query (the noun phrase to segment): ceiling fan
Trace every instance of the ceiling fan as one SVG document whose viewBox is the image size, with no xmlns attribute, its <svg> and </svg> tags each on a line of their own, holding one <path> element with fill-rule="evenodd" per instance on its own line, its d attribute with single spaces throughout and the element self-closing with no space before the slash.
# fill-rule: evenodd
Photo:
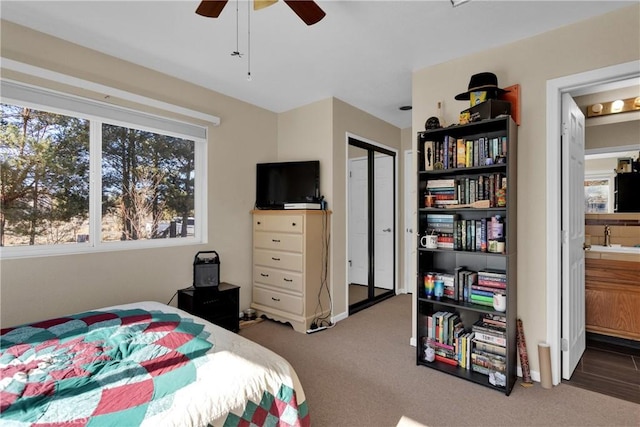
<svg viewBox="0 0 640 427">
<path fill-rule="evenodd" d="M 326 14 L 314 1 L 308 0 L 283 0 L 308 26 L 318 23 Z M 196 13 L 202 16 L 216 18 L 220 15 L 228 0 L 203 0 L 197 8 Z M 277 0 L 254 0 L 254 10 L 258 10 L 269 6 L 277 2 Z"/>
</svg>

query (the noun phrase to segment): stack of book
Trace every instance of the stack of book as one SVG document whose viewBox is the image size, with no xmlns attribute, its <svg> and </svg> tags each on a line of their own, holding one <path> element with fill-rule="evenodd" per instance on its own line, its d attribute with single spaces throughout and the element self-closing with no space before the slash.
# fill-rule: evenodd
<svg viewBox="0 0 640 427">
<path fill-rule="evenodd" d="M 435 280 L 439 280 L 443 281 L 444 287 L 443 297 L 453 300 L 457 300 L 457 291 L 455 287 L 455 281 L 454 274 L 444 273 L 436 273 Z"/>
<path fill-rule="evenodd" d="M 438 236 L 437 241 L 437 248 L 444 249 L 454 249 L 454 222 L 458 219 L 458 214 L 427 214 L 427 234 L 434 234 Z"/>
<path fill-rule="evenodd" d="M 493 306 L 493 296 L 495 293 L 505 295 L 506 293 L 506 272 L 495 270 L 482 270 L 477 273 L 477 282 L 471 285 L 470 294 L 470 302 L 481 305 L 488 306 Z"/>
<path fill-rule="evenodd" d="M 471 369 L 475 371 L 486 375 L 490 375 L 496 372 L 505 374 L 506 368 L 506 346 L 507 342 L 506 333 L 506 317 L 500 315 L 490 314 L 485 314 L 471 327 L 474 333 L 473 346 L 471 357 Z"/>
<path fill-rule="evenodd" d="M 456 192 L 457 185 L 455 179 L 436 179 L 427 181 L 426 190 L 429 195 L 435 196 L 435 207 L 442 207 L 446 205 L 453 205 L 458 204 L 458 198 Z"/>
<path fill-rule="evenodd" d="M 427 317 L 427 344 L 435 350 L 435 360 L 455 366 L 459 365 L 464 356 L 461 337 L 468 334 L 458 313 L 454 313 L 445 311 L 438 311 Z M 469 348 L 471 348 L 469 341 Z"/>
</svg>

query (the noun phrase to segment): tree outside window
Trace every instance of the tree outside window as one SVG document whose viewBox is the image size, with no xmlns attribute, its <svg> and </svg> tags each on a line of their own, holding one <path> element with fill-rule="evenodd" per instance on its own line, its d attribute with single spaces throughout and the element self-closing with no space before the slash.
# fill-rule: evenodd
<svg viewBox="0 0 640 427">
<path fill-rule="evenodd" d="M 134 128 L 96 122 L 102 132 L 101 153 L 90 153 L 90 120 L 1 103 L 0 141 L 0 245 L 5 247 L 74 244 L 86 244 L 94 239 L 101 242 L 132 241 L 166 238 L 189 237 L 195 234 L 194 204 L 195 168 L 195 141 Z M 101 155 L 101 169 L 96 175 L 101 177 L 100 194 L 91 195 L 90 172 L 91 156 Z M 90 197 L 100 197 L 102 210 L 98 216 L 90 214 Z M 91 236 L 90 218 L 100 218 L 100 236 Z"/>
</svg>

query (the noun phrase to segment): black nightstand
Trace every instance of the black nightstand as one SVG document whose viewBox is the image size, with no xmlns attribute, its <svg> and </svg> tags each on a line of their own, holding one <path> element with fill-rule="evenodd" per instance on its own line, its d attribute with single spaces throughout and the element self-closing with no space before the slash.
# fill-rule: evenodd
<svg viewBox="0 0 640 427">
<path fill-rule="evenodd" d="M 223 282 L 216 288 L 199 288 L 189 287 L 178 291 L 178 308 L 205 319 L 217 325 L 234 332 L 239 332 L 239 286 L 229 284 Z"/>
</svg>

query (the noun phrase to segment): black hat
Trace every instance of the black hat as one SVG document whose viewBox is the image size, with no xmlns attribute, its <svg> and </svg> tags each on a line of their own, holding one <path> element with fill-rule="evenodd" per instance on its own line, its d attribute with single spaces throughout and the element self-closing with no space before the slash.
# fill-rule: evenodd
<svg viewBox="0 0 640 427">
<path fill-rule="evenodd" d="M 506 93 L 507 91 L 498 87 L 498 81 L 496 75 L 490 72 L 483 72 L 472 75 L 469 83 L 467 92 L 462 93 L 455 96 L 455 100 L 470 100 L 470 92 L 482 91 L 486 91 L 494 94 L 495 97 L 500 94 Z"/>
</svg>

